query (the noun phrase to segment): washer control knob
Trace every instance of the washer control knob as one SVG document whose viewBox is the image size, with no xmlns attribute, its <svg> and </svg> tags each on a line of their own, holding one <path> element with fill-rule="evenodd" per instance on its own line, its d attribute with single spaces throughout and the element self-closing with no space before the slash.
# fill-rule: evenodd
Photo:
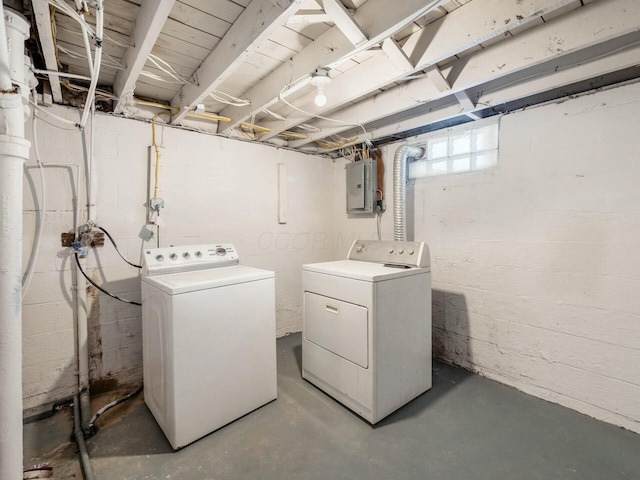
<svg viewBox="0 0 640 480">
<path fill-rule="evenodd" d="M 202 257 L 202 252 L 200 251 L 196 251 L 195 254 L 195 256 L 199 258 Z"/>
<path fill-rule="evenodd" d="M 398 251 L 398 254 L 403 254 L 404 252 L 404 251 L 401 247 Z"/>
<path fill-rule="evenodd" d="M 188 259 L 190 258 L 190 254 L 188 252 L 184 252 L 182 255 L 183 258 Z"/>
<path fill-rule="evenodd" d="M 410 249 L 408 252 L 409 255 L 413 255 L 414 254 L 414 250 Z"/>
<path fill-rule="evenodd" d="M 215 251 L 216 255 L 221 256 L 227 255 L 226 254 L 227 252 L 225 248 L 223 247 L 217 247 Z"/>
<path fill-rule="evenodd" d="M 357 244 L 355 249 L 358 254 L 363 252 L 365 248 L 364 245 L 360 244 Z"/>
<path fill-rule="evenodd" d="M 173 253 L 170 254 L 170 259 L 172 260 L 176 260 L 177 258 L 177 254 Z"/>
<path fill-rule="evenodd" d="M 155 257 L 155 259 L 159 262 L 165 261 L 164 260 L 164 256 L 160 254 Z"/>
<path fill-rule="evenodd" d="M 388 253 L 390 254 L 394 253 L 394 249 L 393 248 L 389 248 Z"/>
</svg>

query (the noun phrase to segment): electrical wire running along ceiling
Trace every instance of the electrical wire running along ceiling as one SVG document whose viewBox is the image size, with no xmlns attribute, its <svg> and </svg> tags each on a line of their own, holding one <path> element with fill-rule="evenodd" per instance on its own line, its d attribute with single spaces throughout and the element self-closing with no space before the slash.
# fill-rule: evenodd
<svg viewBox="0 0 640 480">
<path fill-rule="evenodd" d="M 126 116 L 144 118 L 163 112 L 158 120 L 205 129 L 229 136 L 323 153 L 337 152 L 345 146 L 368 141 L 397 139 L 431 125 L 477 118 L 505 110 L 504 105 L 522 105 L 640 77 L 640 2 L 636 0 L 128 0 L 27 0 L 7 3 L 30 17 L 39 42 L 32 44 L 31 52 L 41 85 L 60 104 L 83 105 L 90 79 L 97 74 L 99 108 Z M 104 28 L 101 66 L 93 71 L 87 57 L 94 57 L 96 24 L 102 5 Z M 324 93 L 324 103 L 314 101 L 318 93 Z M 72 76 L 50 74 L 59 71 Z"/>
</svg>

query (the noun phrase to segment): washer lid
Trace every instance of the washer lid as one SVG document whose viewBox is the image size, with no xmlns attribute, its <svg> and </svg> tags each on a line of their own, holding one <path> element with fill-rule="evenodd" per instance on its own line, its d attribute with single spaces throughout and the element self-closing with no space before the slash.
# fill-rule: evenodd
<svg viewBox="0 0 640 480">
<path fill-rule="evenodd" d="M 354 279 L 373 282 L 388 280 L 405 276 L 420 274 L 430 272 L 430 268 L 421 268 L 413 267 L 407 268 L 391 266 L 387 266 L 377 263 L 349 260 L 337 261 L 303 265 L 303 271 L 314 272 Z"/>
<path fill-rule="evenodd" d="M 180 294 L 214 288 L 272 278 L 274 278 L 274 272 L 241 265 L 232 266 L 154 276 L 142 276 L 142 281 L 147 283 L 171 295 L 175 295 Z"/>
</svg>

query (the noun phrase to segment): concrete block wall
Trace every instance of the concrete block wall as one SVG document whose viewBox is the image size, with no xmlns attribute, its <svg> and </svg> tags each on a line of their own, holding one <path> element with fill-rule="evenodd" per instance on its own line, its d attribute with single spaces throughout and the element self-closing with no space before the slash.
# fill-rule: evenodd
<svg viewBox="0 0 640 480">
<path fill-rule="evenodd" d="M 276 271 L 277 336 L 301 329 L 300 264 L 332 259 L 332 229 L 331 214 L 323 208 L 333 191 L 333 163 L 328 159 L 200 133 L 159 126 L 156 132 L 161 149 L 159 196 L 167 203 L 161 214 L 164 225 L 160 230 L 160 246 L 218 242 L 234 243 L 243 264 Z M 60 247 L 60 233 L 73 229 L 73 190 L 70 183 L 78 168 L 47 167 L 45 223 L 40 252 L 30 287 L 24 299 L 24 408 L 31 408 L 75 393 L 77 383 L 77 363 L 74 327 L 73 258 L 69 249 Z M 98 114 L 96 122 L 97 223 L 108 230 L 127 259 L 138 264 L 144 245 L 155 246 L 155 239 L 144 242 L 148 175 L 148 148 L 151 143 L 151 127 L 149 123 Z M 93 381 L 125 383 L 142 379 L 140 307 L 119 302 L 89 287 L 89 318 L 90 372 Z M 105 246 L 92 250 L 87 260 L 87 271 L 96 282 L 111 292 L 136 301 L 140 300 L 139 272 L 122 261 L 106 239 Z M 43 162 L 83 165 L 82 147 L 78 132 L 58 129 L 38 120 L 38 141 Z M 35 228 L 34 192 L 40 192 L 38 169 L 28 167 L 25 183 L 24 265 L 28 261 Z M 277 223 L 277 166 L 280 162 L 287 166 L 288 220 L 286 224 Z M 78 110 L 53 106 L 53 113 L 77 121 Z M 86 204 L 83 171 L 80 166 L 80 196 L 82 205 Z M 85 210 L 81 209 L 80 224 L 85 221 Z M 33 148 L 30 163 L 36 163 Z"/>
<path fill-rule="evenodd" d="M 636 83 L 507 115 L 501 119 L 499 161 L 496 170 L 418 179 L 415 184 L 415 238 L 429 242 L 432 257 L 434 355 L 526 392 L 634 431 L 640 431 L 640 256 L 640 137 L 636 131 L 640 114 L 640 84 Z M 342 238 L 375 237 L 374 219 L 348 220 L 344 212 L 344 203 L 337 194 L 336 213 Z M 391 164 L 398 144 L 385 147 L 387 199 L 391 199 Z M 383 238 L 393 238 L 391 209 L 383 217 Z M 344 172 L 338 167 L 335 182 L 344 185 Z M 342 245 L 335 257 L 347 254 Z"/>
</svg>

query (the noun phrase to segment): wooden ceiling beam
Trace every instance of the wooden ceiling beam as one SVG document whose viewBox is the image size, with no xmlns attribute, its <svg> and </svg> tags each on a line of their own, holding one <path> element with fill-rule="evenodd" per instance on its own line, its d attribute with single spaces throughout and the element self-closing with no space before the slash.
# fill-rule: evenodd
<svg viewBox="0 0 640 480">
<path fill-rule="evenodd" d="M 115 79 L 113 88 L 114 94 L 118 99 L 114 109 L 116 113 L 120 113 L 124 107 L 126 100 L 125 94 L 133 92 L 138 79 L 176 0 L 145 0 L 140 6 L 135 22 L 135 26 L 132 33 L 133 47 L 129 47 L 124 51 L 123 62 L 127 69 L 118 72 Z"/>
<path fill-rule="evenodd" d="M 323 6 L 326 14 L 328 14 L 336 26 L 355 47 L 358 47 L 367 41 L 367 37 L 358 24 L 339 0 L 323 0 Z"/>
<path fill-rule="evenodd" d="M 58 63 L 54 40 L 51 25 L 52 21 L 49 4 L 47 0 L 33 0 L 32 4 L 34 11 L 36 24 L 39 38 L 43 52 L 46 69 L 50 71 L 58 71 Z M 54 75 L 49 75 L 49 80 L 52 95 L 54 103 L 62 103 L 62 92 L 59 77 Z"/>
<path fill-rule="evenodd" d="M 254 112 L 259 112 L 277 103 L 283 87 L 298 79 L 310 74 L 319 67 L 331 68 L 345 59 L 373 47 L 427 13 L 427 12 L 441 4 L 444 0 L 404 0 L 400 2 L 390 2 L 386 0 L 369 0 L 354 12 L 353 19 L 369 39 L 358 47 L 353 46 L 337 26 L 331 28 L 302 50 L 259 82 L 256 86 L 242 96 L 251 102 L 251 108 L 228 106 L 219 113 L 233 119 L 232 123 L 219 126 L 221 133 L 227 132 L 236 127 L 242 122 L 250 118 Z"/>
<path fill-rule="evenodd" d="M 265 124 L 271 131 L 260 139 L 266 140 L 285 130 L 290 130 L 300 123 L 306 123 L 315 116 L 336 110 L 368 93 L 374 92 L 404 78 L 408 74 L 419 72 L 471 49 L 486 41 L 506 38 L 504 34 L 512 27 L 520 27 L 558 9 L 563 9 L 574 0 L 531 0 L 525 4 L 504 0 L 475 0 L 453 11 L 435 22 L 409 36 L 402 49 L 404 53 L 411 62 L 418 61 L 412 71 L 408 72 L 389 62 L 385 56 L 373 58 L 335 78 L 326 89 L 327 104 L 320 108 L 310 103 L 301 107 L 308 115 L 298 113 L 285 121 L 275 121 Z M 515 51 L 510 54 L 521 56 Z"/>
<path fill-rule="evenodd" d="M 261 43 L 269 37 L 275 29 L 285 24 L 288 19 L 298 11 L 304 0 L 252 0 L 214 49 L 204 60 L 195 73 L 198 85 L 185 84 L 171 101 L 171 105 L 181 109 L 172 119 L 171 123 L 178 124 L 200 103 L 214 90 L 252 53 L 258 48 Z"/>
<path fill-rule="evenodd" d="M 634 0 L 603 0 L 576 11 L 572 16 L 566 16 L 520 34 L 488 49 L 481 50 L 472 56 L 457 61 L 442 70 L 443 76 L 453 78 L 451 90 L 442 92 L 426 77 L 411 81 L 344 109 L 333 115 L 345 124 L 336 124 L 320 120 L 311 124 L 324 131 L 310 134 L 308 139 L 290 142 L 291 148 L 299 148 L 332 134 L 340 134 L 354 129 L 346 124 L 363 123 L 379 124 L 366 136 L 358 136 L 358 140 L 379 138 L 469 112 L 460 107 L 455 92 L 465 92 L 474 106 L 471 112 L 495 105 L 542 93 L 549 90 L 635 66 L 640 45 L 640 33 L 633 18 L 640 18 L 640 5 Z M 411 118 L 410 110 L 421 105 L 430 111 L 434 105 L 434 111 Z M 400 116 L 407 111 L 404 121 L 390 120 L 387 125 L 384 119 Z M 562 50 L 548 49 L 551 41 L 563 46 Z M 451 99 L 447 110 L 440 110 L 447 97 Z M 558 32 L 566 32 L 559 38 Z M 580 29 L 572 28 L 580 24 Z"/>
</svg>

